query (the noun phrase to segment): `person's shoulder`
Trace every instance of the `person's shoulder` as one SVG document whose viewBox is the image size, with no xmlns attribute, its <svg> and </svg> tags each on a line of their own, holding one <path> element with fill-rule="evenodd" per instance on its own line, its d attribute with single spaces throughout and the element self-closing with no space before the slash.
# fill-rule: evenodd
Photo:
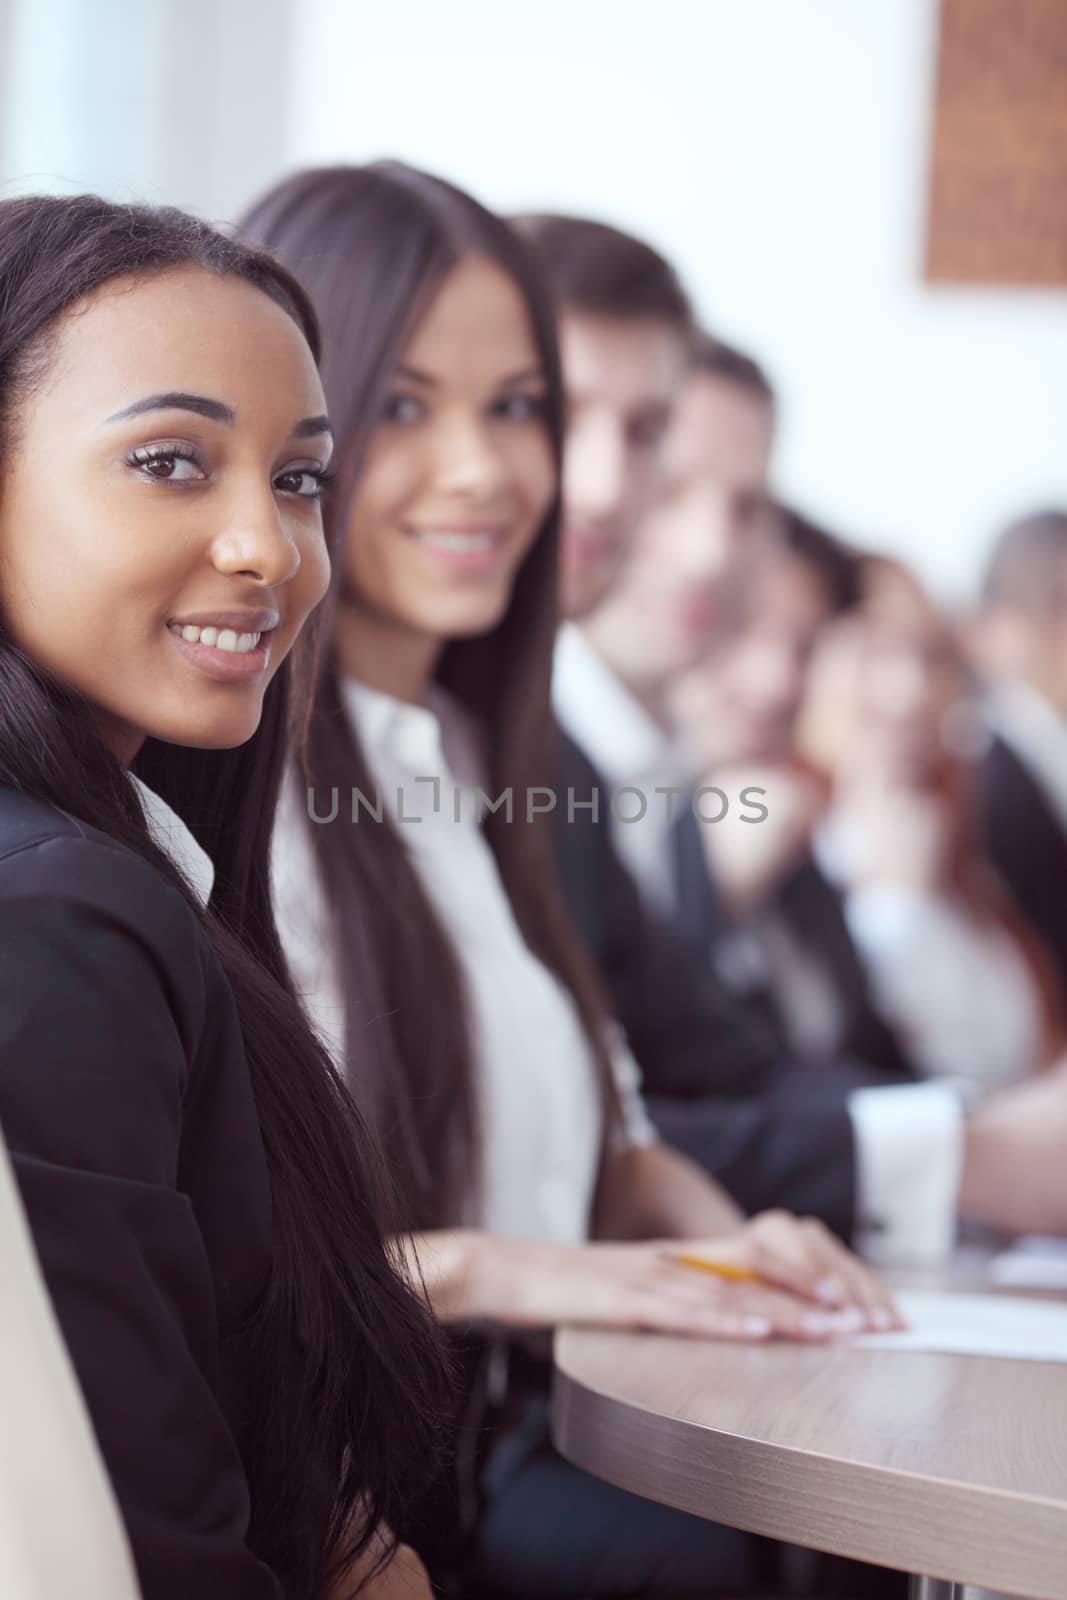
<svg viewBox="0 0 1067 1600">
<path fill-rule="evenodd" d="M 201 965 L 202 931 L 199 917 L 183 894 L 149 860 L 127 846 L 53 804 L 0 783 L 0 905 L 50 902 L 104 917 L 139 938 L 170 966 L 175 960 L 196 969 Z"/>
</svg>

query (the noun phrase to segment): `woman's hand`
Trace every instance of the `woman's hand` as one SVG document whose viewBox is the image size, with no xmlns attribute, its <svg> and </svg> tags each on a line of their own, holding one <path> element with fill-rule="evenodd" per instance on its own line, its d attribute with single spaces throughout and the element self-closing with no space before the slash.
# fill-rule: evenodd
<svg viewBox="0 0 1067 1600">
<path fill-rule="evenodd" d="M 823 785 L 802 769 L 783 764 L 759 766 L 753 763 L 720 769 L 705 780 L 718 785 L 728 793 L 754 787 L 762 793 L 766 815 L 757 820 L 731 811 L 718 824 L 700 829 L 706 858 L 715 883 L 736 913 L 745 914 L 762 907 L 804 856 L 826 800 Z"/>
<path fill-rule="evenodd" d="M 506 1257 L 501 1263 L 501 1308 L 497 1320 L 518 1326 L 549 1327 L 563 1324 L 650 1330 L 673 1334 L 755 1342 L 777 1337 L 819 1343 L 868 1328 L 900 1325 L 890 1300 L 862 1268 L 826 1236 L 828 1244 L 805 1225 L 771 1217 L 726 1239 L 570 1246 L 509 1241 Z M 737 1281 L 681 1263 L 680 1254 L 742 1272 L 770 1269 L 774 1281 Z"/>
<path fill-rule="evenodd" d="M 922 892 L 936 892 L 944 883 L 949 864 L 952 833 L 951 819 L 942 796 L 886 781 L 848 785 L 841 790 L 835 804 L 834 818 L 842 845 L 841 862 L 850 888 L 889 884 Z"/>
<path fill-rule="evenodd" d="M 729 1269 L 755 1274 L 763 1283 L 835 1312 L 849 1314 L 863 1328 L 885 1330 L 904 1326 L 890 1294 L 881 1282 L 816 1219 L 801 1219 L 783 1211 L 767 1211 L 750 1220 L 729 1236 L 700 1241 L 664 1241 L 663 1248 L 675 1254 L 683 1253 Z"/>
</svg>

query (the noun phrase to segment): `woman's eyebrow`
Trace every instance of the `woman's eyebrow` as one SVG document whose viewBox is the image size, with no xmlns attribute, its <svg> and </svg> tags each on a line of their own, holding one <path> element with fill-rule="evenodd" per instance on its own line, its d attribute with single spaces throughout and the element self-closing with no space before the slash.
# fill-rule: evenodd
<svg viewBox="0 0 1067 1600">
<path fill-rule="evenodd" d="M 395 370 L 396 376 L 430 388 L 438 387 L 438 380 L 428 373 L 404 363 L 399 363 Z"/>
<path fill-rule="evenodd" d="M 233 425 L 236 419 L 235 409 L 225 403 L 204 396 L 176 391 L 171 391 L 148 396 L 115 413 L 105 420 L 111 423 L 159 410 L 185 410 L 228 425 Z M 292 437 L 307 438 L 331 434 L 329 419 L 325 414 L 316 414 L 302 419 L 293 426 Z"/>
<path fill-rule="evenodd" d="M 324 414 L 306 417 L 296 424 L 293 430 L 293 437 L 306 438 L 322 435 L 332 435 L 332 430 L 328 416 Z"/>
<path fill-rule="evenodd" d="M 547 382 L 545 372 L 541 367 L 535 366 L 514 373 L 500 380 L 499 387 L 509 387 L 532 381 Z"/>
<path fill-rule="evenodd" d="M 176 409 L 190 411 L 212 420 L 232 425 L 235 420 L 235 413 L 232 407 L 224 403 L 204 396 L 176 391 L 171 391 L 148 396 L 115 413 L 105 420 L 110 423 L 128 419 L 151 411 Z"/>
</svg>

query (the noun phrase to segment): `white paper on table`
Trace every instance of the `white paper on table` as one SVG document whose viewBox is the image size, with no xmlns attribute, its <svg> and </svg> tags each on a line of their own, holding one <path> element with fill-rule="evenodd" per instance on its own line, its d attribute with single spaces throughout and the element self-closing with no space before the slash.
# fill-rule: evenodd
<svg viewBox="0 0 1067 1600">
<path fill-rule="evenodd" d="M 989 1264 L 988 1275 L 990 1283 L 1006 1287 L 1058 1290 L 1067 1290 L 1067 1239 L 1036 1236 L 1028 1236 L 1021 1239 L 1010 1249 L 997 1256 Z"/>
<path fill-rule="evenodd" d="M 855 1347 L 942 1352 L 1045 1361 L 1067 1361 L 1067 1305 L 997 1295 L 955 1294 L 905 1290 L 895 1298 L 910 1327 L 904 1332 L 861 1336 L 854 1340 Z"/>
</svg>

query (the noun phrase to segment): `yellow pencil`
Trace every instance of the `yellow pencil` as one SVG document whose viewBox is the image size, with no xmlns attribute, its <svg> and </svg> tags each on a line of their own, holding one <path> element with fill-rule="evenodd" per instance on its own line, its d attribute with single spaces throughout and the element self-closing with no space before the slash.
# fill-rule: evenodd
<svg viewBox="0 0 1067 1600">
<path fill-rule="evenodd" d="M 754 1283 L 762 1281 L 757 1274 L 746 1268 L 735 1264 L 714 1262 L 692 1254 L 668 1252 L 668 1258 L 681 1265 L 704 1272 L 728 1281 Z"/>
</svg>

